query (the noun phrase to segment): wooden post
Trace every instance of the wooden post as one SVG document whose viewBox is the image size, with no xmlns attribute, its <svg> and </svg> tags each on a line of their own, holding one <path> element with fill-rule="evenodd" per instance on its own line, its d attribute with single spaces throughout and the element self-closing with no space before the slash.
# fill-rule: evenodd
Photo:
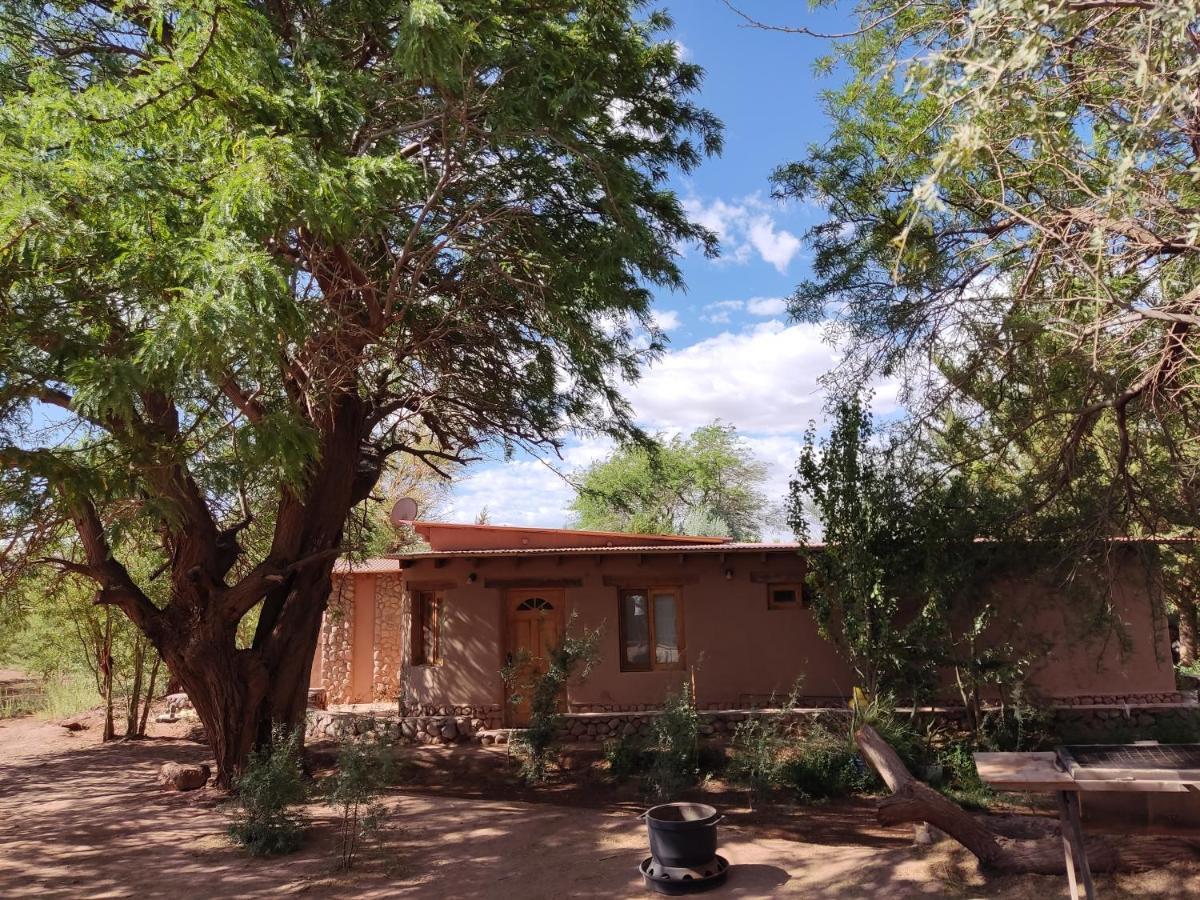
<svg viewBox="0 0 1200 900">
<path fill-rule="evenodd" d="M 1096 895 L 1083 838 L 1078 794 L 1070 791 L 1059 791 L 1058 796 L 1064 855 L 1070 890 L 1070 896 L 1077 899 L 1076 864 L 1083 882 L 1086 900 L 1095 900 Z"/>
</svg>

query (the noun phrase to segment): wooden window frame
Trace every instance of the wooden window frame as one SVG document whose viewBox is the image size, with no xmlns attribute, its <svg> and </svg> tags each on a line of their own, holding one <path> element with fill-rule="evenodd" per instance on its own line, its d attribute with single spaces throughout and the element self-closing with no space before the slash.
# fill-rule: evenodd
<svg viewBox="0 0 1200 900">
<path fill-rule="evenodd" d="M 417 590 L 412 593 L 411 640 L 412 666 L 433 667 L 441 666 L 443 662 L 442 644 L 444 616 L 444 596 L 441 590 Z M 431 631 L 434 637 L 435 645 L 431 653 L 425 639 L 426 627 L 425 601 L 431 599 L 434 621 Z"/>
<path fill-rule="evenodd" d="M 767 584 L 767 610 L 788 610 L 805 608 L 809 605 L 806 587 L 803 582 L 786 582 L 780 581 Z M 792 590 L 795 594 L 797 600 L 793 603 L 777 604 L 774 600 L 774 595 L 777 590 Z"/>
<path fill-rule="evenodd" d="M 674 584 L 653 586 L 644 588 L 623 588 L 618 590 L 618 607 L 620 672 L 678 671 L 686 669 L 686 648 L 682 593 L 679 586 Z M 656 658 L 657 647 L 654 630 L 655 617 L 654 612 L 654 593 L 671 593 L 675 602 L 675 622 L 679 653 L 679 661 L 672 663 L 659 663 Z M 643 594 L 647 602 L 648 660 L 646 665 L 637 665 L 629 662 L 627 656 L 627 626 L 625 608 L 625 597 L 629 594 Z"/>
</svg>

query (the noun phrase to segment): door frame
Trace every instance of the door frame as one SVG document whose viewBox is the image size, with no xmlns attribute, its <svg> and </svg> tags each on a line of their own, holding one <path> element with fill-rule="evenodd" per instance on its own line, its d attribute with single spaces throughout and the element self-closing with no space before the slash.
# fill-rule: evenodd
<svg viewBox="0 0 1200 900">
<path fill-rule="evenodd" d="M 535 593 L 554 603 L 554 607 L 560 636 L 564 634 L 566 622 L 565 610 L 566 602 L 566 589 L 560 586 L 539 586 L 535 581 L 526 586 L 505 588 L 501 590 L 501 665 L 506 664 L 509 654 L 515 652 L 512 640 L 512 631 L 510 621 L 514 599 L 518 595 L 527 595 Z M 509 701 L 509 687 L 501 678 L 503 721 L 506 727 L 524 727 L 515 724 L 514 707 Z"/>
</svg>

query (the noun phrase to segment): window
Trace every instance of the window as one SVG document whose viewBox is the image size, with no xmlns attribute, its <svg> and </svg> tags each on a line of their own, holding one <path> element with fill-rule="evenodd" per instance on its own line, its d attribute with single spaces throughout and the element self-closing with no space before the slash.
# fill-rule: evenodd
<svg viewBox="0 0 1200 900">
<path fill-rule="evenodd" d="M 807 605 L 807 598 L 803 584 L 799 583 L 768 584 L 768 608 L 773 610 L 782 609 L 796 609 Z"/>
<path fill-rule="evenodd" d="M 412 659 L 414 665 L 436 666 L 442 664 L 441 645 L 442 607 L 442 597 L 440 593 L 432 591 L 419 591 L 413 596 L 412 639 Z"/>
<path fill-rule="evenodd" d="M 640 588 L 621 591 L 619 597 L 619 613 L 621 636 L 621 667 L 623 671 L 646 671 L 684 668 L 684 646 L 682 628 L 682 607 L 677 588 Z"/>
</svg>

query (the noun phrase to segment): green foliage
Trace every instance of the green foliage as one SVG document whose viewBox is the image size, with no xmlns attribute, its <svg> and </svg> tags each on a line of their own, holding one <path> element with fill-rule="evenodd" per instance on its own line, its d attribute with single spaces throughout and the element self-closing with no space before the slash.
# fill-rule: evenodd
<svg viewBox="0 0 1200 900">
<path fill-rule="evenodd" d="M 835 734 L 821 726 L 807 732 L 794 752 L 783 760 L 776 775 L 778 783 L 793 791 L 800 800 L 822 800 L 872 792 L 878 789 L 880 782 L 851 747 L 844 736 Z"/>
<path fill-rule="evenodd" d="M 938 450 L 944 466 L 1014 486 L 1027 514 L 1058 516 L 1080 541 L 1111 534 L 1188 532 L 1197 525 L 1195 420 L 1198 392 L 1194 316 L 1200 247 L 1193 239 L 1200 162 L 1183 123 L 1197 116 L 1200 99 L 1180 87 L 1195 72 L 1195 5 L 1188 3 L 1032 3 L 1016 0 L 964 4 L 947 0 L 912 5 L 891 0 L 868 0 L 853 7 L 858 27 L 834 44 L 826 69 L 844 80 L 822 96 L 833 134 L 774 176 L 781 196 L 815 199 L 827 214 L 806 236 L 813 250 L 812 276 L 797 287 L 791 306 L 797 317 L 816 322 L 834 318 L 844 361 L 830 384 L 847 396 L 881 378 L 901 383 L 909 439 Z"/>
<path fill-rule="evenodd" d="M 623 735 L 615 739 L 606 741 L 603 747 L 604 756 L 610 775 L 617 780 L 624 780 L 634 776 L 640 776 L 647 770 L 652 759 L 652 755 L 646 747 L 644 742 L 634 735 Z"/>
<path fill-rule="evenodd" d="M 79 533 L 62 564 L 100 584 L 103 603 L 124 611 L 171 659 L 242 658 L 248 665 L 213 670 L 267 673 L 273 684 L 300 671 L 284 661 L 311 644 L 334 559 L 357 529 L 350 513 L 371 495 L 394 455 L 450 469 L 488 443 L 549 450 L 576 427 L 625 440 L 639 432 L 619 391 L 664 345 L 649 313 L 653 288 L 681 286 L 680 246 L 716 252 L 716 236 L 689 218 L 668 180 L 721 148 L 720 123 L 693 102 L 703 74 L 666 35 L 671 20 L 633 0 L 497 3 L 492 0 L 438 0 L 274 5 L 167 0 L 149 5 L 7 4 L 0 20 L 0 542 L 0 583 Z M 255 714 L 205 727 L 260 730 L 273 711 L 265 699 Z M 121 537 L 147 534 L 151 566 L 139 571 Z M 191 693 L 226 694 L 187 666 L 178 666 Z M 259 617 L 252 637 L 236 627 L 254 609 Z M 217 758 L 222 779 L 242 762 Z M 246 746 L 240 734 L 226 734 L 225 746 Z"/>
<path fill-rule="evenodd" d="M 561 640 L 547 652 L 544 672 L 538 672 L 527 651 L 518 654 L 502 669 L 501 676 L 509 688 L 510 702 L 516 704 L 528 701 L 530 709 L 529 725 L 509 741 L 509 752 L 518 759 L 523 777 L 531 784 L 544 782 L 548 777 L 550 765 L 558 759 L 559 737 L 563 721 L 561 710 L 567 688 L 573 679 L 585 680 L 597 659 L 602 628 L 584 629 L 578 634 L 573 634 L 576 615 L 572 612 Z"/>
<path fill-rule="evenodd" d="M 976 734 L 976 741 L 980 750 L 1008 752 L 1019 752 L 1048 749 L 1055 741 L 1053 711 L 1028 701 L 1024 690 L 1017 689 L 1006 703 L 999 707 L 993 707 L 985 713 Z"/>
<path fill-rule="evenodd" d="M 338 867 L 345 872 L 352 868 L 363 844 L 376 836 L 385 823 L 386 809 L 379 801 L 381 795 L 390 783 L 392 778 L 391 747 L 371 730 L 365 738 L 343 740 L 339 747 L 337 771 L 322 784 L 323 797 L 338 811 L 337 835 Z"/>
<path fill-rule="evenodd" d="M 78 577 L 41 570 L 28 572 L 13 583 L 11 602 L 12 618 L 4 660 L 45 683 L 43 714 L 49 717 L 65 717 L 110 701 L 113 707 L 125 708 L 127 736 L 142 735 L 142 724 L 158 680 L 159 658 L 149 641 L 127 618 L 107 607 L 97 607 L 93 585 Z"/>
<path fill-rule="evenodd" d="M 572 504 L 575 528 L 629 532 L 729 536 L 739 540 L 756 540 L 770 515 L 762 488 L 766 480 L 766 469 L 732 427 L 717 422 L 693 431 L 691 435 L 626 446 L 576 474 L 576 496 Z"/>
<path fill-rule="evenodd" d="M 988 809 L 994 792 L 979 778 L 973 757 L 974 749 L 969 743 L 957 742 L 946 746 L 938 755 L 938 761 L 943 767 L 945 774 L 942 783 L 936 785 L 948 798 L 969 809 L 980 810 Z"/>
<path fill-rule="evenodd" d="M 789 722 L 784 716 L 758 715 L 753 713 L 735 726 L 730 746 L 730 756 L 726 774 L 731 780 L 747 787 L 752 805 L 757 797 L 762 797 L 779 786 L 783 780 L 783 767 L 795 742 Z M 798 679 L 789 694 L 779 707 L 786 711 L 796 707 L 802 683 Z M 768 708 L 777 707 L 773 696 Z"/>
<path fill-rule="evenodd" d="M 791 488 L 791 524 L 802 541 L 810 532 L 807 504 L 811 503 L 824 531 L 825 548 L 809 555 L 814 611 L 823 633 L 843 647 L 871 697 L 885 690 L 916 699 L 927 697 L 937 683 L 937 665 L 949 658 L 954 641 L 951 611 L 957 600 L 978 595 L 989 550 L 978 548 L 976 538 L 987 533 L 987 510 L 962 477 L 943 482 L 923 478 L 917 463 L 896 446 L 879 446 L 880 436 L 860 399 L 839 403 L 829 437 L 818 443 L 814 428 L 809 429 Z M 978 680 L 988 667 L 973 653 L 965 662 L 968 677 Z M 974 626 L 986 620 L 980 611 L 967 620 Z"/>
<path fill-rule="evenodd" d="M 308 791 L 301 763 L 301 735 L 278 726 L 273 731 L 271 744 L 252 751 L 243 772 L 234 781 L 233 820 L 229 828 L 231 838 L 255 856 L 287 854 L 299 848 L 303 838 L 303 821 L 293 808 L 307 800 Z"/>
<path fill-rule="evenodd" d="M 64 719 L 94 708 L 97 704 L 97 694 L 94 680 L 89 676 L 76 673 L 54 676 L 45 681 L 40 703 L 32 710 L 35 714 L 50 720 Z"/>
<path fill-rule="evenodd" d="M 689 686 L 685 683 L 677 692 L 669 692 L 664 698 L 661 711 L 651 719 L 650 733 L 646 748 L 650 758 L 644 779 L 644 785 L 648 792 L 661 799 L 668 799 L 683 789 L 696 784 L 700 776 L 699 717 L 694 705 Z"/>
</svg>

